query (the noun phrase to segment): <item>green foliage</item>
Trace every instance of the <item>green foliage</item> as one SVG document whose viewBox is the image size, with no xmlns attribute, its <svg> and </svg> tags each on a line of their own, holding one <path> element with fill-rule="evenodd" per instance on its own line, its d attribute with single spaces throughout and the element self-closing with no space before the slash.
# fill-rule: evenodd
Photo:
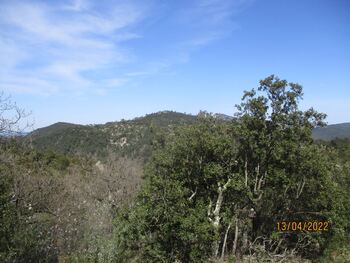
<svg viewBox="0 0 350 263">
<path fill-rule="evenodd" d="M 312 144 L 311 132 L 315 127 L 322 126 L 325 115 L 310 109 L 304 112 L 298 109 L 298 102 L 302 97 L 302 89 L 300 85 L 292 83 L 271 76 L 261 81 L 258 91 L 253 90 L 245 93 L 242 104 L 238 106 L 239 112 L 239 120 L 234 129 L 239 141 L 239 161 L 241 172 L 247 175 L 249 198 L 256 212 L 256 217 L 253 222 L 252 238 L 259 236 L 269 236 L 278 220 L 337 220 L 332 216 L 333 210 L 334 194 L 337 190 L 334 166 L 334 161 L 327 149 Z M 288 235 L 285 241 L 286 246 L 302 246 L 303 256 L 316 257 L 325 249 L 331 234 L 324 233 L 312 237 L 309 246 L 298 244 L 302 234 Z"/>
<path fill-rule="evenodd" d="M 11 254 L 12 238 L 15 232 L 16 212 L 14 204 L 11 201 L 11 193 L 10 189 L 11 183 L 11 178 L 9 177 L 7 168 L 4 163 L 0 163 L 0 227 L 0 261 L 8 261 L 10 252 Z"/>
<path fill-rule="evenodd" d="M 133 258 L 140 262 L 205 262 L 214 257 L 231 253 L 238 258 L 249 253 L 269 259 L 271 254 L 289 250 L 292 257 L 294 252 L 304 257 L 313 258 L 320 256 L 332 242 L 344 243 L 348 234 L 348 213 L 349 203 L 345 199 L 348 184 L 347 177 L 339 176 L 337 169 L 348 169 L 343 166 L 337 166 L 338 159 L 328 148 L 313 144 L 312 131 L 315 127 L 323 126 L 325 115 L 317 112 L 312 108 L 306 111 L 299 110 L 298 103 L 302 98 L 302 86 L 271 76 L 260 82 L 259 88 L 245 93 L 241 104 L 237 106 L 238 110 L 237 119 L 231 124 L 219 120 L 205 112 L 201 113 L 197 124 L 176 129 L 169 137 L 160 136 L 155 145 L 156 150 L 145 174 L 146 182 L 136 204 L 118 215 L 115 222 L 116 230 L 117 257 L 120 262 Z M 329 220 L 335 224 L 331 232 L 314 234 L 296 233 L 276 236 L 276 224 L 278 220 Z M 235 248 L 227 247 L 227 242 L 233 242 Z M 232 231 L 234 224 L 238 232 Z"/>
<path fill-rule="evenodd" d="M 341 124 L 337 124 L 329 125 L 325 127 L 320 127 L 313 130 L 313 138 L 316 140 L 320 140 L 329 141 L 337 139 L 335 138 L 344 139 L 350 139 L 350 123 L 339 123 Z"/>
<path fill-rule="evenodd" d="M 142 173 L 141 167 L 142 163 L 136 160 L 114 158 L 110 157 L 109 162 L 98 162 L 92 159 L 68 156 L 50 151 L 45 152 L 32 149 L 20 144 L 15 140 L 5 139 L 0 142 L 0 168 L 1 212 L 0 223 L 1 239 L 0 262 L 113 262 L 115 251 L 111 230 L 114 211 L 119 206 L 132 200 L 140 182 Z"/>
<path fill-rule="evenodd" d="M 326 145 L 327 146 L 333 148 L 328 150 L 332 151 L 330 150 L 334 149 L 340 160 L 342 160 L 344 163 L 350 160 L 350 141 L 349 139 L 345 139 L 335 138 L 334 140 L 328 141 L 322 141 L 320 140 L 315 142 L 318 144 Z"/>
<path fill-rule="evenodd" d="M 306 258 L 328 262 L 344 262 L 350 255 L 350 201 L 348 197 L 350 186 L 350 144 L 348 139 L 338 139 L 328 142 L 313 142 L 312 131 L 324 125 L 325 115 L 312 110 L 302 111 L 297 107 L 303 95 L 301 86 L 272 76 L 260 81 L 258 89 L 245 92 L 235 119 L 202 111 L 197 117 L 173 112 L 160 112 L 132 120 L 89 126 L 60 123 L 36 131 L 26 138 L 27 146 L 18 145 L 19 140 L 0 139 L 0 262 L 206 262 L 218 260 L 272 262 L 276 259 L 302 262 Z M 331 231 L 322 233 L 283 233 L 275 231 L 278 220 L 326 220 L 331 222 Z M 150 161 L 145 168 L 143 187 L 134 201 L 133 194 L 137 191 L 141 176 L 137 175 L 138 166 L 129 158 L 137 158 Z M 98 156 L 98 160 L 77 157 L 76 154 Z M 129 157 L 117 161 L 111 158 L 112 154 Z M 114 225 L 111 230 L 112 216 Z"/>
<path fill-rule="evenodd" d="M 20 167 L 9 160 L 3 159 L 4 156 L 1 156 L 0 163 L 0 233 L 0 262 L 57 262 L 57 254 L 50 231 L 52 226 L 51 216 L 44 213 L 35 213 L 32 209 L 31 204 L 27 205 L 19 201 L 14 190 L 14 186 L 13 182 L 15 178 L 15 173 Z M 7 143 L 2 142 L 0 146 L 3 153 L 9 149 L 14 149 L 14 145 L 3 145 Z"/>
<path fill-rule="evenodd" d="M 117 239 L 119 250 L 125 253 L 120 258 L 128 258 L 124 255 L 133 255 L 143 262 L 153 262 L 157 261 L 172 262 L 177 259 L 183 262 L 204 262 L 211 256 L 212 244 L 216 236 L 215 230 L 207 217 L 207 202 L 210 195 L 214 195 L 215 191 L 212 187 L 212 182 L 218 180 L 225 180 L 230 171 L 230 157 L 231 151 L 227 143 L 230 139 L 225 133 L 226 126 L 215 123 L 214 119 L 202 119 L 200 124 L 177 130 L 164 146 L 165 148 L 161 149 L 153 156 L 153 160 L 146 170 L 146 183 L 135 207 L 128 213 L 121 213 L 116 220 L 116 231 L 119 235 Z M 190 201 L 189 198 L 194 192 L 196 193 Z M 222 174 L 219 178 L 218 171 Z"/>
<path fill-rule="evenodd" d="M 147 160 L 150 155 L 151 149 L 151 143 L 154 138 L 155 132 L 161 130 L 169 132 L 176 127 L 190 124 L 196 121 L 196 116 L 168 111 L 150 114 L 133 120 L 107 123 L 103 125 L 78 125 L 67 123 L 57 123 L 47 127 L 36 130 L 22 140 L 40 150 L 58 152 L 62 154 L 93 156 L 101 159 L 105 159 L 112 153 L 122 156 L 126 156 L 130 158 L 142 158 Z"/>
</svg>

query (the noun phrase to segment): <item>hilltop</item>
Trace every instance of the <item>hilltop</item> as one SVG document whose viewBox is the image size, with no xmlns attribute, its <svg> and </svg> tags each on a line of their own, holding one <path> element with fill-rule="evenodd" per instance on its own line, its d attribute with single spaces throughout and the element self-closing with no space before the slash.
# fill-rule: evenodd
<svg viewBox="0 0 350 263">
<path fill-rule="evenodd" d="M 30 143 L 36 148 L 42 150 L 52 150 L 64 154 L 84 154 L 102 157 L 107 156 L 111 151 L 121 156 L 136 157 L 144 157 L 149 156 L 152 139 L 156 130 L 164 130 L 169 131 L 179 126 L 193 124 L 196 120 L 196 116 L 172 111 L 163 111 L 150 114 L 130 120 L 124 120 L 96 125 L 80 125 L 69 123 L 59 122 L 49 126 L 42 128 L 36 130 L 26 136 L 25 140 Z"/>
<path fill-rule="evenodd" d="M 350 140 L 350 122 L 348 123 L 344 123 L 329 125 L 325 127 L 321 127 L 314 129 L 313 134 L 313 138 L 316 140 L 323 140 L 328 141 L 332 140 L 336 138 L 344 139 L 349 138 Z"/>
<path fill-rule="evenodd" d="M 111 152 L 120 156 L 147 159 L 151 152 L 151 143 L 157 131 L 170 132 L 176 127 L 194 124 L 197 120 L 197 116 L 173 111 L 161 111 L 129 120 L 124 120 L 95 125 L 83 125 L 61 122 L 42 128 L 36 130 L 24 137 L 26 141 L 31 143 L 36 149 L 43 150 L 50 150 L 64 154 L 76 154 L 94 156 L 101 158 L 108 156 Z M 312 137 L 316 140 L 323 140 L 328 141 L 337 138 L 350 138 L 350 123 L 342 123 L 314 129 Z M 234 117 L 218 113 L 213 115 L 223 121 L 233 121 Z"/>
</svg>

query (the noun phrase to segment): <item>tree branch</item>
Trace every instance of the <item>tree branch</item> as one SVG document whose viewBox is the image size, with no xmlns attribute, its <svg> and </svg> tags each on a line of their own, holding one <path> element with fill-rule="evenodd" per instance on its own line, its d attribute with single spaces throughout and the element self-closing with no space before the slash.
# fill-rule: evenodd
<svg viewBox="0 0 350 263">
<path fill-rule="evenodd" d="M 193 197 L 197 194 L 197 186 L 195 190 L 190 197 L 189 196 L 188 200 L 191 201 Z"/>
</svg>

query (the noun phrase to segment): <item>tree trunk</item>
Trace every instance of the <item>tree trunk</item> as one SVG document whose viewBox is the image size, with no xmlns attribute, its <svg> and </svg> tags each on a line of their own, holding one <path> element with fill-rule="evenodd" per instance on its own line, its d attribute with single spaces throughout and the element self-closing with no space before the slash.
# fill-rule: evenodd
<svg viewBox="0 0 350 263">
<path fill-rule="evenodd" d="M 222 187 L 219 186 L 218 191 L 218 196 L 215 208 L 213 212 L 214 218 L 214 219 L 213 223 L 214 227 L 218 227 L 220 222 L 220 211 L 223 199 L 223 191 Z"/>
<path fill-rule="evenodd" d="M 246 228 L 244 231 L 243 229 L 242 238 L 242 252 L 245 253 L 248 247 L 248 234 Z"/>
<path fill-rule="evenodd" d="M 239 231 L 238 221 L 238 217 L 236 215 L 235 222 L 235 234 L 233 244 L 232 250 L 232 254 L 235 255 L 236 253 L 238 239 Z"/>
<path fill-rule="evenodd" d="M 247 154 L 245 157 L 244 169 L 245 179 L 245 185 L 247 188 L 248 184 L 248 169 Z"/>
<path fill-rule="evenodd" d="M 228 179 L 224 186 L 221 186 L 220 182 L 219 184 L 218 182 L 218 195 L 214 211 L 213 212 L 214 220 L 212 220 L 209 216 L 209 220 L 212 222 L 215 229 L 218 233 L 218 231 L 220 227 L 220 218 L 221 220 L 220 214 L 220 210 L 222 205 L 223 199 L 223 194 L 229 185 L 231 179 Z M 220 239 L 213 242 L 213 254 L 215 258 L 218 256 L 219 251 Z M 208 211 L 208 215 L 211 215 L 211 203 L 210 203 Z"/>
<path fill-rule="evenodd" d="M 221 260 L 225 259 L 224 258 L 225 251 L 227 239 L 228 233 L 231 227 L 231 223 L 230 223 L 227 228 L 225 233 L 224 240 L 222 247 L 221 256 Z"/>
</svg>

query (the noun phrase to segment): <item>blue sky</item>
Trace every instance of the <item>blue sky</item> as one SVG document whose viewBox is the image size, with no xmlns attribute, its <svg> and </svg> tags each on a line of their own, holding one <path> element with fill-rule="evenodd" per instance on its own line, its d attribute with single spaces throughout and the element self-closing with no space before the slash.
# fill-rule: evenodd
<svg viewBox="0 0 350 263">
<path fill-rule="evenodd" d="M 60 121 L 88 124 L 127 119 L 162 110 L 172 110 L 195 114 L 202 110 L 232 115 L 235 110 L 234 105 L 239 103 L 243 91 L 257 86 L 259 80 L 271 74 L 303 85 L 305 95 L 302 104 L 303 109 L 314 106 L 317 110 L 328 113 L 328 123 L 349 122 L 350 118 L 350 2 L 346 0 L 188 0 L 167 1 L 157 0 L 98 1 L 82 0 L 62 1 L 0 0 L 0 9 L 0 88 L 22 107 L 32 112 L 36 128 Z"/>
</svg>

